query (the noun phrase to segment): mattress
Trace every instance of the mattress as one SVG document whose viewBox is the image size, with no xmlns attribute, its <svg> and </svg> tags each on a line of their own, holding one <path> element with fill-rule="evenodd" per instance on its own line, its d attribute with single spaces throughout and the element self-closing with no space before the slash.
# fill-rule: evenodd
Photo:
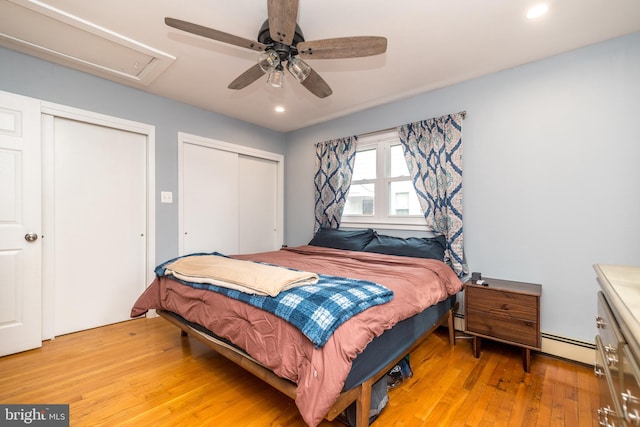
<svg viewBox="0 0 640 427">
<path fill-rule="evenodd" d="M 231 342 L 278 376 L 296 384 L 296 404 L 307 425 L 314 426 L 320 423 L 343 390 L 363 381 L 387 361 L 406 350 L 425 329 L 429 329 L 435 319 L 439 319 L 451 305 L 451 296 L 462 290 L 462 284 L 451 268 L 439 260 L 412 258 L 307 246 L 265 253 L 237 256 L 242 259 L 247 259 L 325 274 L 373 281 L 389 288 L 394 294 L 390 302 L 367 309 L 342 324 L 322 347 L 316 346 L 295 327 L 272 314 L 214 292 L 187 286 L 169 277 L 158 277 L 138 300 L 132 310 L 132 316 L 138 316 L 150 309 L 160 309 L 173 312 Z"/>
<path fill-rule="evenodd" d="M 456 296 L 454 295 L 438 303 L 411 317 L 400 322 L 393 327 L 371 341 L 364 350 L 354 360 L 350 371 L 345 381 L 343 390 L 348 390 L 362 383 L 383 368 L 407 352 L 414 343 L 435 325 L 455 304 Z"/>
</svg>

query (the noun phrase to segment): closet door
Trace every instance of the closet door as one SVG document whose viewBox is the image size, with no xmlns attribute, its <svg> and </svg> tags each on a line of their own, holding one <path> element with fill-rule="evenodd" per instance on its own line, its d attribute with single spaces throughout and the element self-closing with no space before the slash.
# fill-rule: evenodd
<svg viewBox="0 0 640 427">
<path fill-rule="evenodd" d="M 239 253 L 252 253 L 272 251 L 279 247 L 277 240 L 277 204 L 279 199 L 277 189 L 277 164 L 272 160 L 242 155 L 238 158 L 239 168 L 239 202 L 238 213 L 240 226 L 239 231 Z"/>
<path fill-rule="evenodd" d="M 238 172 L 238 157 L 236 153 L 220 150 L 197 144 L 185 143 L 182 147 L 182 180 L 181 203 L 183 227 L 183 253 L 208 252 L 215 251 L 226 254 L 234 254 L 238 253 Z"/>
<path fill-rule="evenodd" d="M 54 336 L 131 319 L 130 310 L 133 303 L 146 286 L 146 241 L 147 235 L 146 214 L 147 204 L 146 135 L 63 118 L 54 118 L 53 156 L 53 234 L 46 237 L 53 239 L 53 268 L 55 301 Z"/>
<path fill-rule="evenodd" d="M 215 251 L 229 255 L 277 250 L 282 244 L 282 177 L 283 162 L 281 156 L 244 147 L 180 133 L 179 163 L 180 167 L 180 254 Z"/>
</svg>

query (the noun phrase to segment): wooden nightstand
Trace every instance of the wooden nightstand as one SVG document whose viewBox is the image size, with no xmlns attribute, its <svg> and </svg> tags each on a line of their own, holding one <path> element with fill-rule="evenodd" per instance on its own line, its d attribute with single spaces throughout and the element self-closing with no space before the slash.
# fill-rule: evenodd
<svg viewBox="0 0 640 427">
<path fill-rule="evenodd" d="M 468 281 L 464 286 L 464 298 L 465 332 L 473 336 L 473 352 L 476 359 L 480 354 L 481 339 L 485 338 L 521 347 L 523 348 L 523 367 L 526 372 L 530 372 L 530 350 L 541 350 L 540 319 L 540 307 L 541 285 L 527 283 L 485 278 L 488 286 L 478 285 Z"/>
</svg>

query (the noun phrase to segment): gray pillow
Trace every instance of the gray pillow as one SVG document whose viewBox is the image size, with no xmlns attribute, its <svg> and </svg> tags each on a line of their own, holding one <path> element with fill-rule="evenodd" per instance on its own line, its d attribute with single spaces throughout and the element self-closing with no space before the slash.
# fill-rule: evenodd
<svg viewBox="0 0 640 427">
<path fill-rule="evenodd" d="M 338 249 L 357 251 L 363 251 L 364 249 L 374 236 L 374 232 L 372 229 L 358 230 L 323 229 L 322 229 L 320 229 L 315 235 L 309 243 L 309 245 Z"/>
<path fill-rule="evenodd" d="M 376 234 L 363 250 L 366 252 L 371 252 L 392 255 L 434 259 L 444 261 L 444 253 L 446 246 L 446 238 L 442 235 L 426 238 L 411 237 L 403 238 Z"/>
</svg>

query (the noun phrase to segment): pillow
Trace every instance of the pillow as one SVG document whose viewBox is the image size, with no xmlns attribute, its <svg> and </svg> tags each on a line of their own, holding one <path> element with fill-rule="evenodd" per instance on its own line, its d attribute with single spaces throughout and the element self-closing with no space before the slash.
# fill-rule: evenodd
<svg viewBox="0 0 640 427">
<path fill-rule="evenodd" d="M 374 232 L 372 229 L 358 230 L 323 229 L 322 229 L 320 229 L 315 235 L 309 243 L 309 245 L 338 249 L 357 251 L 363 251 L 364 249 L 374 236 Z"/>
<path fill-rule="evenodd" d="M 365 252 L 371 252 L 392 255 L 434 259 L 444 261 L 444 253 L 446 246 L 446 241 L 443 235 L 433 237 L 425 238 L 412 237 L 404 238 L 382 235 L 375 233 L 374 237 L 364 249 Z"/>
</svg>

